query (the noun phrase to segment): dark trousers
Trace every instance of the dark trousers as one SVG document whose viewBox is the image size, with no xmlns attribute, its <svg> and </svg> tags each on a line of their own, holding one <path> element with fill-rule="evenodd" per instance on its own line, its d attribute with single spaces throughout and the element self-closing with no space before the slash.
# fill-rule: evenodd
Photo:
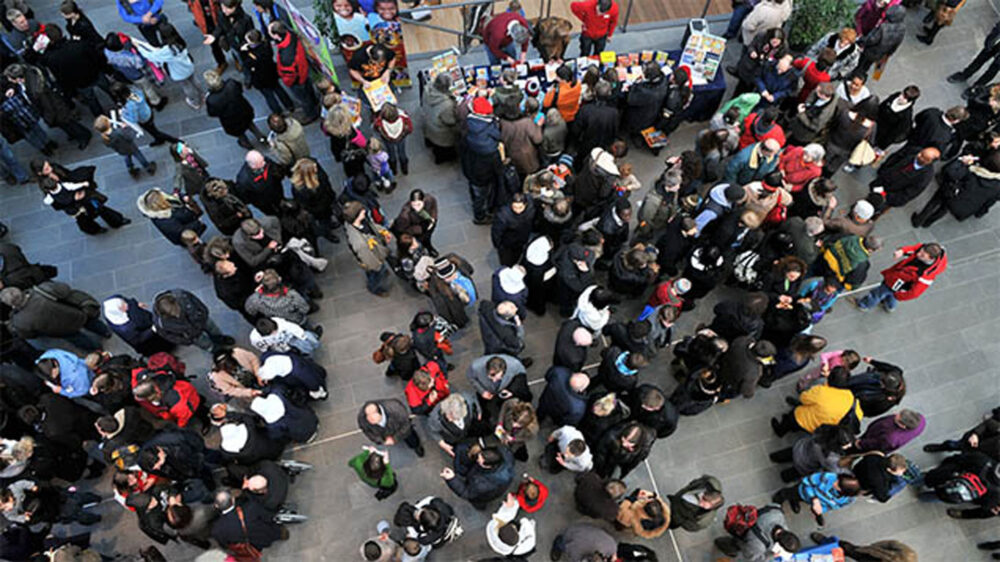
<svg viewBox="0 0 1000 562">
<path fill-rule="evenodd" d="M 126 219 L 121 213 L 105 205 L 95 201 L 96 207 L 92 204 L 87 206 L 85 212 L 77 215 L 76 219 L 78 226 L 82 232 L 93 235 L 102 232 L 103 228 L 96 222 L 98 217 L 102 219 L 112 228 L 118 228 L 123 225 Z"/>
<path fill-rule="evenodd" d="M 505 267 L 510 267 L 516 265 L 522 256 L 524 250 L 523 246 L 517 245 L 519 246 L 504 246 L 497 249 L 500 264 Z"/>
<path fill-rule="evenodd" d="M 990 83 L 995 75 L 1000 71 L 1000 43 L 990 47 L 984 47 L 977 55 L 961 72 L 966 79 L 979 70 L 983 65 L 992 60 L 991 64 L 974 84 L 976 86 L 984 86 Z"/>
<path fill-rule="evenodd" d="M 431 148 L 434 158 L 434 163 L 439 164 L 453 160 L 458 156 L 455 147 L 444 147 L 438 146 L 431 142 L 425 139 L 425 145 Z"/>
<path fill-rule="evenodd" d="M 140 32 L 147 42 L 148 42 L 155 47 L 163 46 L 163 42 L 158 30 L 159 29 L 157 24 L 150 25 L 142 24 L 138 24 L 137 27 Z M 167 16 L 161 12 L 162 13 L 156 14 L 157 20 L 167 22 Z"/>
<path fill-rule="evenodd" d="M 797 506 L 802 500 L 799 493 L 797 484 L 782 489 L 775 493 L 773 497 L 776 503 L 782 503 L 787 501 L 792 506 Z"/>
<path fill-rule="evenodd" d="M 81 125 L 78 121 L 71 120 L 59 124 L 57 127 L 64 131 L 67 136 L 72 140 L 82 143 L 89 141 L 92 135 L 91 131 Z"/>
<path fill-rule="evenodd" d="M 222 64 L 226 63 L 226 59 L 225 54 L 221 47 L 220 41 L 214 41 L 211 45 L 211 50 L 213 58 L 215 61 L 217 66 L 221 66 Z"/>
<path fill-rule="evenodd" d="M 318 117 L 320 113 L 319 106 L 319 102 L 314 88 L 312 82 L 307 79 L 306 83 L 290 86 L 290 89 L 301 105 L 304 113 L 305 120 L 312 120 Z"/>
<path fill-rule="evenodd" d="M 914 227 L 928 227 L 945 215 L 948 211 L 947 200 L 944 196 L 944 190 L 939 188 L 931 198 L 920 211 L 912 216 L 911 221 Z"/>
<path fill-rule="evenodd" d="M 270 111 L 275 114 L 279 114 L 285 111 L 290 111 L 294 109 L 294 104 L 291 98 L 285 89 L 280 84 L 274 88 L 258 88 L 264 97 Z"/>
<path fill-rule="evenodd" d="M 603 37 L 595 39 L 581 34 L 580 39 L 580 49 L 581 53 L 580 56 L 584 57 L 592 55 L 598 55 L 605 50 L 607 39 L 607 37 Z"/>
<path fill-rule="evenodd" d="M 481 185 L 477 185 L 470 182 L 469 187 L 470 196 L 472 201 L 473 213 L 474 219 L 481 221 L 487 219 L 491 215 L 491 211 L 494 188 L 494 184 Z"/>
<path fill-rule="evenodd" d="M 178 143 L 179 139 L 161 131 L 155 126 L 155 117 L 151 116 L 148 121 L 139 124 L 142 128 L 144 130 L 150 134 L 154 139 L 153 144 Z"/>
<path fill-rule="evenodd" d="M 551 474 L 557 474 L 566 469 L 556 460 L 556 456 L 560 451 L 557 440 L 546 444 L 541 462 L 543 468 L 544 468 Z"/>
<path fill-rule="evenodd" d="M 780 419 L 776 428 L 782 435 L 791 432 L 806 431 L 797 423 L 793 412 L 786 412 Z"/>
<path fill-rule="evenodd" d="M 106 110 L 97 98 L 97 89 L 102 89 L 110 98 L 110 86 L 108 81 L 104 75 L 100 75 L 94 84 L 80 89 L 76 92 L 80 99 L 88 108 L 95 117 L 106 113 Z"/>
<path fill-rule="evenodd" d="M 420 445 L 420 440 L 419 436 L 417 432 L 413 427 L 410 432 L 403 440 L 406 445 L 412 449 L 416 450 Z"/>
</svg>

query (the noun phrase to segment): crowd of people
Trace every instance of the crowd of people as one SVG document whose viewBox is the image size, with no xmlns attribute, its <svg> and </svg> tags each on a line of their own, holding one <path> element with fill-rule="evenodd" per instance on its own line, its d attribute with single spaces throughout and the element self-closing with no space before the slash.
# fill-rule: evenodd
<svg viewBox="0 0 1000 562">
<path fill-rule="evenodd" d="M 909 207 L 915 229 L 950 215 L 959 220 L 985 216 L 1000 194 L 1000 86 L 991 86 L 995 63 L 954 107 L 917 109 L 919 84 L 881 95 L 868 82 L 903 42 L 906 7 L 896 0 L 866 0 L 850 25 L 793 52 L 785 37 L 792 0 L 740 2 L 729 25 L 736 88 L 687 151 L 676 146 L 646 190 L 627 154 L 648 149 L 640 132 L 651 127 L 673 134 L 695 96 L 690 69 L 647 63 L 635 84 L 592 66 L 581 75 L 561 64 L 550 89 L 527 93 L 513 68 L 505 69 L 496 88 L 456 98 L 448 73 L 427 83 L 418 116 L 391 102 L 356 119 L 337 84 L 311 78 L 308 59 L 287 15 L 273 0 L 187 2 L 218 67 L 198 73 L 182 37 L 156 0 L 116 0 L 124 25 L 103 35 L 72 0 L 61 3 L 62 24 L 37 21 L 25 1 L 5 3 L 0 155 L 8 184 L 37 183 L 45 204 L 72 217 L 92 237 L 132 223 L 98 188 L 94 166 L 67 168 L 55 159 L 71 159 L 51 136 L 57 127 L 81 150 L 93 139 L 76 104 L 91 114 L 93 129 L 134 178 L 157 174 L 158 164 L 139 144 L 165 147 L 173 164 L 173 188 L 148 188 L 135 201 L 139 213 L 211 277 L 217 299 L 245 319 L 248 347 L 222 331 L 199 296 L 181 286 L 152 295 L 91 295 L 59 280 L 56 266 L 34 263 L 15 243 L 0 243 L 0 439 L 0 556 L 13 560 L 92 560 L 89 533 L 51 533 L 53 525 L 96 525 L 102 518 L 91 510 L 102 498 L 87 481 L 110 473 L 113 498 L 135 515 L 141 531 L 159 545 L 182 540 L 220 559 L 260 560 L 263 549 L 289 536 L 287 525 L 305 520 L 287 500 L 290 484 L 310 465 L 281 458 L 290 444 L 308 444 L 320 430 L 313 402 L 327 399 L 327 371 L 314 357 L 325 332 L 312 318 L 325 296 L 317 280 L 329 266 L 321 245 L 345 243 L 375 297 L 402 291 L 428 302 L 404 331 L 382 331 L 372 359 L 399 381 L 399 397 L 367 400 L 356 415 L 367 445 L 346 464 L 383 501 L 407 475 L 390 462 L 390 447 L 403 443 L 418 456 L 440 455 L 442 488 L 423 498 L 406 498 L 359 548 L 364 561 L 422 561 L 464 534 L 455 502 L 493 511 L 484 543 L 500 558 L 522 560 L 543 547 L 555 561 L 654 560 L 648 541 L 674 529 L 700 533 L 720 521 L 727 534 L 713 543 L 725 555 L 744 561 L 784 560 L 805 547 L 785 516 L 806 506 L 821 529 L 826 514 L 864 498 L 885 503 L 909 485 L 925 500 L 972 506 L 946 512 L 957 519 L 1000 515 L 1000 410 L 958 439 L 925 445 L 925 451 L 954 453 L 925 473 L 897 451 L 925 431 L 925 416 L 900 406 L 907 392 L 904 368 L 851 349 L 829 349 L 821 323 L 841 295 L 861 313 L 918 299 L 947 268 L 950 255 L 935 241 L 897 247 L 892 266 L 872 275 L 869 257 L 884 247 L 876 227 L 884 214 Z M 769 454 L 785 484 L 766 506 L 726 503 L 719 478 L 699 474 L 673 495 L 627 485 L 624 480 L 687 418 L 732 400 L 748 399 L 794 377 L 797 395 L 770 426 L 789 446 Z M 457 159 L 468 185 L 474 224 L 488 228 L 499 264 L 485 289 L 466 256 L 437 250 L 432 239 L 443 216 L 430 186 L 411 185 L 396 217 L 383 210 L 379 197 L 409 182 L 408 137 L 420 130 L 437 166 Z M 156 126 L 167 80 L 177 83 L 191 111 L 205 110 L 247 152 L 235 178 L 218 177 L 193 146 Z M 515 7 L 485 22 L 482 42 L 491 61 L 514 62 L 530 50 L 531 28 Z M 580 0 L 570 7 L 582 24 L 581 53 L 600 53 L 615 30 L 619 10 L 615 0 Z M 539 536 L 535 518 L 552 498 L 545 480 L 568 479 L 580 518 L 555 536 Z M 390 76 L 396 54 L 374 42 L 355 52 L 348 73 L 359 85 Z M 916 551 L 895 539 L 863 546 L 841 539 L 845 554 L 857 560 L 916 561 Z M 551 359 L 526 355 L 534 317 L 562 317 Z M 877 166 L 868 195 L 851 202 L 837 200 L 838 177 Z M 477 323 L 483 351 L 456 381 L 452 340 L 472 337 Z M 693 333 L 674 333 L 676 321 L 716 289 L 723 296 Z M 307 126 L 317 121 L 342 172 L 324 170 L 306 142 Z M 962 5 L 942 0 L 927 15 L 921 41 L 929 44 Z M 947 80 L 966 81 L 998 52 L 999 23 L 974 61 Z M 190 345 L 212 355 L 205 377 L 189 373 L 176 351 Z M 7 145 L 22 138 L 41 154 L 25 167 Z M 269 109 L 266 134 L 256 126 L 252 90 L 259 90 Z M 935 181 L 938 190 L 920 211 L 910 205 Z M 102 348 L 115 335 L 131 352 L 113 355 Z M 559 61 L 568 44 L 542 54 Z"/>
</svg>

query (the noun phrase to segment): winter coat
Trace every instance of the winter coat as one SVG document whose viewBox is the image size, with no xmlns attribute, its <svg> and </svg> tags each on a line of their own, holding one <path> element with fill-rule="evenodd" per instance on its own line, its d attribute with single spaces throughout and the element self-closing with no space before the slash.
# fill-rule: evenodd
<svg viewBox="0 0 1000 562">
<path fill-rule="evenodd" d="M 100 305 L 93 297 L 86 293 L 74 289 L 63 283 L 52 281 L 44 281 L 26 292 L 27 302 L 13 313 L 9 321 L 10 326 L 17 334 L 26 339 L 32 339 L 43 336 L 52 337 L 63 337 L 78 333 L 91 318 L 96 318 L 99 314 Z"/>
<path fill-rule="evenodd" d="M 562 540 L 563 546 L 561 559 L 574 562 L 587 561 L 595 552 L 600 554 L 602 560 L 614 560 L 617 554 L 618 541 L 607 532 L 599 527 L 585 523 L 575 523 L 563 531 L 559 536 Z"/>
<path fill-rule="evenodd" d="M 175 245 L 183 247 L 181 236 L 184 230 L 192 230 L 200 235 L 207 229 L 206 225 L 200 221 L 200 217 L 179 199 L 172 196 L 168 196 L 171 206 L 170 210 L 153 210 L 146 205 L 144 193 L 137 198 L 137 206 L 141 213 L 151 219 L 153 224 L 167 240 Z"/>
<path fill-rule="evenodd" d="M 727 396 L 735 396 L 739 394 L 746 398 L 753 398 L 757 387 L 757 383 L 765 372 L 763 366 L 754 354 L 751 347 L 756 341 L 748 336 L 742 336 L 733 340 L 728 350 L 720 359 L 718 371 L 718 378 L 723 386 L 723 393 Z"/>
<path fill-rule="evenodd" d="M 628 451 L 621 444 L 621 439 L 625 431 L 632 426 L 627 423 L 621 423 L 605 432 L 599 439 L 594 449 L 595 461 L 595 469 L 600 476 L 609 477 L 614 473 L 616 467 L 620 467 L 622 480 L 633 469 L 647 457 L 654 443 L 656 436 L 651 430 L 641 425 L 637 426 L 641 429 L 639 441 L 634 450 Z"/>
<path fill-rule="evenodd" d="M 847 415 L 853 404 L 857 420 L 862 421 L 864 415 L 860 405 L 855 399 L 851 390 L 832 387 L 827 385 L 820 385 L 811 388 L 800 394 L 799 399 L 801 405 L 795 408 L 794 417 L 799 426 L 809 433 L 814 432 L 820 425 L 838 425 L 843 418 Z"/>
<path fill-rule="evenodd" d="M 892 144 L 904 141 L 910 133 L 913 126 L 913 102 L 900 111 L 894 111 L 892 107 L 893 101 L 902 95 L 902 91 L 890 96 L 880 103 L 877 119 L 877 129 L 875 144 L 883 150 Z"/>
<path fill-rule="evenodd" d="M 509 205 L 502 207 L 496 214 L 491 227 L 491 240 L 495 248 L 523 249 L 529 242 L 536 212 L 534 202 L 528 199 L 524 210 L 519 214 L 514 212 Z"/>
<path fill-rule="evenodd" d="M 319 422 L 318 418 L 311 408 L 295 404 L 287 395 L 287 390 L 279 388 L 275 391 L 263 397 L 254 398 L 249 407 L 264 421 L 265 434 L 271 439 L 280 443 L 294 442 L 299 443 L 305 443 L 316 433 Z"/>
<path fill-rule="evenodd" d="M 290 117 L 285 119 L 286 129 L 283 133 L 276 133 L 269 142 L 277 163 L 289 168 L 301 159 L 310 157 L 310 149 L 302 125 L 295 119 Z"/>
<path fill-rule="evenodd" d="M 744 45 L 750 45 L 757 36 L 770 29 L 781 28 L 792 13 L 793 5 L 792 0 L 786 0 L 780 4 L 767 0 L 762 0 L 753 9 L 744 19 L 741 25 L 742 40 Z"/>
<path fill-rule="evenodd" d="M 650 268 L 630 269 L 625 264 L 625 257 L 631 248 L 623 248 L 615 255 L 609 272 L 608 285 L 609 289 L 619 294 L 635 298 L 641 296 L 650 282 L 654 279 L 656 274 Z"/>
<path fill-rule="evenodd" d="M 127 322 L 119 324 L 105 314 L 104 319 L 106 324 L 111 330 L 140 354 L 148 356 L 158 351 L 166 351 L 173 345 L 162 339 L 153 329 L 154 322 L 153 315 L 150 311 L 140 307 L 136 299 L 116 294 L 110 297 L 124 300 L 127 305 Z"/>
<path fill-rule="evenodd" d="M 602 360 L 599 366 L 595 382 L 599 381 L 606 388 L 611 391 L 621 393 L 629 392 L 636 386 L 638 370 L 630 368 L 625 364 L 630 352 L 612 345 L 602 351 Z"/>
<path fill-rule="evenodd" d="M 260 268 L 270 258 L 277 254 L 260 241 L 252 239 L 241 230 L 237 230 L 232 239 L 233 248 L 237 255 L 251 268 Z M 270 216 L 263 216 L 257 219 L 263 229 L 267 239 L 276 241 L 280 244 L 282 240 L 280 223 L 277 218 Z"/>
<path fill-rule="evenodd" d="M 947 165 L 942 172 L 944 180 L 938 190 L 946 190 L 947 208 L 959 222 L 972 216 L 981 217 L 986 215 L 991 207 L 1000 197 L 1000 173 L 995 173 L 977 165 L 967 166 L 956 160 Z"/>
<path fill-rule="evenodd" d="M 253 169 L 245 161 L 238 172 L 233 186 L 235 195 L 247 204 L 256 207 L 265 214 L 274 217 L 280 215 L 279 206 L 284 197 L 283 181 L 286 170 L 269 158 L 265 158 L 264 168 Z"/>
<path fill-rule="evenodd" d="M 957 139 L 957 134 L 954 128 L 944 121 L 944 111 L 934 107 L 921 110 L 914 119 L 914 124 L 907 137 L 907 148 L 920 149 L 930 147 L 938 148 L 945 158 L 949 157 L 949 149 Z"/>
<path fill-rule="evenodd" d="M 293 185 L 292 196 L 306 210 L 314 217 L 321 220 L 330 217 L 338 219 L 341 210 L 337 201 L 337 196 L 330 182 L 329 177 L 322 167 L 317 165 L 318 178 L 319 182 L 316 188 L 311 189 L 303 185 L 299 186 Z M 433 199 L 428 195 L 426 199 Z"/>
<path fill-rule="evenodd" d="M 884 188 L 885 203 L 890 207 L 902 207 L 920 195 L 932 181 L 934 176 L 933 164 L 926 165 L 917 170 L 915 166 L 916 153 L 904 148 L 891 155 L 879 168 L 876 176 L 870 184 L 871 188 L 880 187 Z"/>
<path fill-rule="evenodd" d="M 196 433 L 190 430 L 169 428 L 159 431 L 142 445 L 139 456 L 139 464 L 144 472 L 173 480 L 181 481 L 200 477 L 204 458 L 205 447 L 202 438 Z M 141 461 L 144 457 L 141 451 L 150 450 L 156 452 L 160 447 L 167 452 L 167 460 L 160 468 L 154 470 L 152 465 L 146 465 Z"/>
<path fill-rule="evenodd" d="M 558 332 L 556 340 L 553 358 L 552 362 L 554 366 L 569 368 L 573 372 L 579 372 L 582 368 L 586 360 L 588 348 L 577 346 L 573 339 L 573 334 L 577 329 L 584 326 L 578 319 L 564 321 Z"/>
<path fill-rule="evenodd" d="M 619 113 L 617 108 L 609 102 L 601 100 L 596 100 L 582 105 L 576 116 L 575 122 L 578 133 L 578 154 L 587 155 L 593 148 L 598 147 L 606 148 L 618 137 L 618 130 Z"/>
<path fill-rule="evenodd" d="M 363 270 L 368 271 L 377 271 L 385 264 L 386 260 L 391 254 L 391 248 L 390 243 L 393 239 L 392 235 L 388 230 L 377 224 L 366 216 L 364 222 L 367 229 L 363 230 L 351 224 L 345 226 L 348 247 Z"/>
<path fill-rule="evenodd" d="M 263 549 L 280 540 L 282 526 L 274 521 L 274 513 L 264 507 L 259 502 L 239 499 L 236 503 L 236 508 L 219 516 L 212 526 L 212 538 L 225 549 L 234 545 L 248 542 L 258 549 Z M 240 509 L 243 514 L 243 521 L 241 521 L 236 509 Z"/>
<path fill-rule="evenodd" d="M 773 61 L 765 64 L 763 71 L 757 78 L 756 83 L 757 90 L 762 93 L 766 91 L 773 95 L 774 101 L 761 100 L 761 106 L 775 106 L 780 103 L 786 98 L 790 97 L 796 92 L 798 85 L 798 75 L 793 67 L 782 73 L 777 70 L 777 61 Z"/>
<path fill-rule="evenodd" d="M 426 390 L 419 389 L 411 377 L 404 390 L 411 412 L 416 415 L 428 415 L 434 406 L 451 394 L 448 380 L 438 365 L 436 361 L 430 361 L 420 368 L 426 371 L 432 376 L 432 387 Z M 431 391 L 437 392 L 437 397 L 432 401 L 429 396 Z"/>
<path fill-rule="evenodd" d="M 540 419 L 542 412 L 553 418 L 556 425 L 575 425 L 584 417 L 587 407 L 587 398 L 586 393 L 579 393 L 570 388 L 569 381 L 573 371 L 565 367 L 553 366 L 545 374 L 546 386 L 539 400 L 538 410 Z"/>
<path fill-rule="evenodd" d="M 904 39 L 906 28 L 904 21 L 905 15 L 905 9 L 900 5 L 889 6 L 886 12 L 886 19 L 867 34 L 859 38 L 857 42 L 862 47 L 865 58 L 871 60 L 878 60 L 886 56 L 892 55 L 900 45 Z"/>
<path fill-rule="evenodd" d="M 757 143 L 746 147 L 735 154 L 727 164 L 724 179 L 725 184 L 745 185 L 754 181 L 760 181 L 772 171 L 776 170 L 779 160 L 778 155 L 773 155 L 766 159 L 760 155 L 759 150 L 761 144 Z"/>
<path fill-rule="evenodd" d="M 266 384 L 277 387 L 285 387 L 303 390 L 311 393 L 323 390 L 326 382 L 327 374 L 324 368 L 304 355 L 294 352 L 267 351 L 260 357 L 261 365 L 257 373 L 258 378 Z M 284 320 L 277 319 L 279 326 Z"/>
<path fill-rule="evenodd" d="M 820 105 L 818 93 L 814 91 L 805 100 L 805 110 L 796 114 L 793 118 L 789 120 L 788 129 L 789 137 L 798 143 L 805 144 L 819 140 L 827 126 L 835 114 L 837 109 L 836 99 L 830 99 Z"/>
<path fill-rule="evenodd" d="M 25 82 L 24 86 L 26 94 L 32 105 L 41 117 L 51 128 L 72 121 L 78 113 L 74 105 L 50 85 L 53 79 L 49 77 L 49 72 L 46 68 L 42 68 L 30 65 L 25 65 Z"/>
<path fill-rule="evenodd" d="M 489 155 L 495 153 L 498 149 L 498 144 L 501 140 L 501 134 L 499 122 L 495 117 L 476 114 L 468 115 L 466 123 L 465 148 L 476 155 Z"/>
<path fill-rule="evenodd" d="M 51 71 L 60 90 L 67 94 L 74 94 L 79 90 L 93 85 L 101 75 L 104 60 L 103 53 L 97 51 L 90 45 L 82 41 L 72 41 L 65 38 L 50 44 L 41 57 L 41 63 Z"/>
<path fill-rule="evenodd" d="M 502 459 L 499 465 L 490 469 L 482 467 L 474 460 L 468 457 L 469 444 L 461 444 L 455 447 L 455 476 L 446 482 L 449 488 L 457 495 L 475 504 L 480 504 L 499 498 L 506 492 L 515 477 L 514 457 L 508 448 L 501 446 L 496 449 L 500 454 Z"/>
<path fill-rule="evenodd" d="M 30 263 L 19 246 L 11 243 L 0 242 L 0 281 L 3 287 L 14 287 L 26 289 L 46 281 L 54 276 L 55 267 Z"/>
<path fill-rule="evenodd" d="M 227 236 L 231 236 L 238 230 L 241 223 L 244 219 L 253 217 L 253 213 L 246 204 L 231 191 L 225 197 L 219 198 L 210 197 L 203 194 L 201 201 L 206 213 L 212 222 L 221 233 Z"/>
<path fill-rule="evenodd" d="M 309 303 L 294 289 L 284 286 L 280 287 L 275 293 L 268 293 L 261 285 L 245 301 L 244 309 L 249 315 L 257 317 L 279 317 L 301 325 L 306 322 L 309 311 Z"/>
<path fill-rule="evenodd" d="M 477 435 L 478 426 L 482 423 L 482 413 L 477 397 L 471 393 L 456 393 L 466 405 L 466 414 L 463 418 L 463 423 L 461 427 L 448 419 L 442 411 L 440 402 L 431 410 L 426 419 L 426 426 L 429 438 L 435 442 L 444 442 L 452 445 L 456 445 L 466 439 Z"/>
<path fill-rule="evenodd" d="M 716 304 L 713 310 L 715 316 L 709 328 L 717 334 L 728 341 L 733 341 L 737 338 L 747 336 L 753 339 L 759 339 L 764 327 L 764 323 L 762 318 L 751 313 L 742 302 L 735 300 L 728 300 Z"/>
<path fill-rule="evenodd" d="M 605 490 L 605 481 L 593 471 L 589 471 L 582 474 L 577 478 L 574 490 L 574 497 L 577 511 L 584 515 L 592 518 L 609 522 L 617 521 L 618 509 L 618 502 Z"/>
<path fill-rule="evenodd" d="M 424 121 L 423 132 L 426 140 L 439 147 L 452 147 L 457 144 L 459 136 L 459 120 L 456 99 L 448 92 L 442 92 L 431 87 L 424 92 L 423 109 Z"/>
<path fill-rule="evenodd" d="M 497 303 L 484 299 L 479 302 L 479 326 L 485 354 L 504 354 L 516 356 L 522 352 L 525 346 L 524 335 L 524 328 L 513 319 L 503 319 L 496 312 Z"/>
<path fill-rule="evenodd" d="M 151 378 L 155 385 L 159 388 L 162 395 L 158 403 L 153 403 L 148 401 L 136 399 L 136 403 L 158 418 L 175 424 L 181 428 L 186 427 L 201 403 L 202 398 L 192 384 L 184 380 L 176 380 L 171 376 L 159 375 Z"/>
<path fill-rule="evenodd" d="M 784 181 L 788 182 L 791 186 L 791 190 L 793 194 L 804 189 L 807 184 L 812 180 L 820 176 L 822 172 L 822 163 L 812 162 L 807 163 L 803 161 L 804 147 L 788 146 L 782 153 L 779 159 L 779 168 L 783 174 Z"/>
<path fill-rule="evenodd" d="M 541 167 L 538 155 L 538 146 L 543 140 L 542 128 L 535 122 L 532 116 L 526 116 L 513 120 L 500 120 L 501 143 L 503 142 L 506 150 L 506 154 L 511 160 L 518 172 L 523 177 L 536 171 Z"/>
<path fill-rule="evenodd" d="M 805 476 L 822 471 L 839 473 L 847 471 L 839 466 L 841 456 L 837 451 L 825 452 L 814 435 L 805 435 L 796 440 L 792 447 L 792 462 L 795 469 L 800 475 Z"/>
<path fill-rule="evenodd" d="M 254 292 L 256 285 L 252 272 L 247 266 L 237 266 L 237 272 L 228 277 L 223 277 L 217 274 L 213 274 L 213 284 L 216 295 L 226 306 L 236 311 L 243 312 L 246 299 Z"/>
<path fill-rule="evenodd" d="M 181 288 L 162 292 L 157 295 L 170 294 L 176 299 L 181 309 L 181 318 L 169 318 L 161 316 L 154 311 L 154 328 L 156 333 L 168 341 L 177 345 L 192 345 L 204 331 L 209 318 L 209 313 L 205 304 L 192 293 Z"/>
<path fill-rule="evenodd" d="M 398 443 L 406 438 L 414 430 L 409 418 L 409 414 L 404 404 L 399 399 L 386 399 L 366 402 L 366 404 L 374 404 L 380 408 L 386 425 L 371 424 L 367 422 L 363 406 L 359 411 L 357 418 L 358 425 L 365 437 L 377 445 L 384 445 L 387 437 L 391 437 Z"/>
<path fill-rule="evenodd" d="M 249 49 L 245 51 L 244 64 L 248 65 L 251 78 L 251 84 L 254 88 L 261 89 L 270 89 L 279 88 L 278 79 L 279 78 L 274 53 L 269 41 L 265 40 Z"/>
<path fill-rule="evenodd" d="M 836 46 L 839 41 L 839 30 L 828 33 L 811 46 L 806 55 L 809 58 L 815 61 L 819 59 L 820 53 L 822 49 L 828 47 L 834 50 L 837 54 L 835 61 L 826 71 L 833 81 L 846 79 L 856 67 L 860 57 L 861 51 L 854 42 L 838 52 Z"/>
<path fill-rule="evenodd" d="M 898 301 L 911 300 L 919 297 L 947 267 L 948 262 L 947 256 L 944 252 L 929 265 L 923 264 L 916 258 L 916 254 L 924 245 L 916 244 L 902 247 L 903 259 L 882 271 L 883 283 L 893 290 L 893 295 Z"/>
<path fill-rule="evenodd" d="M 226 134 L 236 137 L 242 137 L 254 120 L 254 110 L 243 94 L 243 88 L 240 83 L 232 79 L 227 79 L 220 90 L 209 93 L 205 101 L 206 112 L 208 116 L 218 118 L 221 125 Z"/>
<path fill-rule="evenodd" d="M 697 532 L 710 526 L 714 522 L 716 511 L 723 506 L 721 501 L 715 509 L 704 509 L 696 503 L 691 503 L 684 498 L 690 494 L 699 495 L 706 491 L 722 492 L 721 482 L 713 476 L 705 475 L 692 481 L 672 495 L 667 496 L 670 506 L 671 524 L 690 532 Z"/>
<path fill-rule="evenodd" d="M 743 121 L 742 129 L 743 131 L 739 139 L 738 148 L 740 150 L 750 145 L 769 139 L 773 139 L 778 141 L 779 145 L 784 146 L 786 142 L 786 137 L 783 129 L 781 125 L 777 123 L 772 124 L 770 128 L 765 131 L 758 130 L 758 125 L 761 114 L 760 112 L 755 112 L 748 115 Z"/>
<path fill-rule="evenodd" d="M 307 85 L 309 80 L 309 63 L 302 45 L 297 35 L 289 30 L 284 37 L 276 43 L 276 60 L 278 74 L 284 85 L 289 87 Z"/>
<path fill-rule="evenodd" d="M 38 357 L 36 362 L 45 359 L 52 359 L 56 361 L 59 367 L 59 379 L 58 383 L 61 388 L 60 394 L 68 398 L 75 398 L 87 395 L 90 389 L 91 383 L 95 375 L 83 360 L 74 354 L 60 349 L 49 349 Z"/>
<path fill-rule="evenodd" d="M 621 121 L 621 130 L 631 135 L 638 134 L 641 130 L 654 125 L 660 115 L 660 109 L 667 94 L 669 84 L 666 79 L 661 77 L 654 80 L 644 80 L 633 85 L 627 95 Z"/>
<path fill-rule="evenodd" d="M 670 507 L 661 497 L 642 499 L 624 499 L 620 505 L 617 520 L 618 524 L 630 530 L 640 538 L 649 539 L 654 539 L 665 533 L 670 523 Z M 663 512 L 663 520 L 654 520 L 644 511 L 647 504 L 654 502 L 660 503 Z"/>
<path fill-rule="evenodd" d="M 775 542 L 773 538 L 775 528 L 789 529 L 781 506 L 773 504 L 758 508 L 758 518 L 755 526 L 757 531 L 749 530 L 739 543 L 741 546 L 738 560 L 750 562 L 765 562 L 773 559 L 773 548 Z"/>
</svg>

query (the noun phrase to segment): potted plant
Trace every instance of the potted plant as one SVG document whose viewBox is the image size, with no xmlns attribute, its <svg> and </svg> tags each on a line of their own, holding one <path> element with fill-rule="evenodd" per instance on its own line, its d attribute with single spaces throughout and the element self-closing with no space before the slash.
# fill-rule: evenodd
<svg viewBox="0 0 1000 562">
<path fill-rule="evenodd" d="M 790 22 L 789 46 L 796 51 L 805 51 L 815 42 L 831 31 L 838 30 L 845 26 L 852 25 L 854 13 L 859 5 L 852 0 L 796 0 Z"/>
</svg>

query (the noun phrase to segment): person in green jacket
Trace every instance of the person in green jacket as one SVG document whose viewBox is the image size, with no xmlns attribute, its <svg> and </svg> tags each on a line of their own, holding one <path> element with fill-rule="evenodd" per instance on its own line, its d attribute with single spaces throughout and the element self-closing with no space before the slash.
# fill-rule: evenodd
<svg viewBox="0 0 1000 562">
<path fill-rule="evenodd" d="M 348 461 L 348 465 L 355 471 L 360 479 L 368 485 L 377 489 L 375 496 L 378 500 L 382 500 L 393 494 L 398 486 L 395 473 L 389 464 L 389 456 L 388 451 L 381 451 L 374 447 L 368 446 L 363 446 L 363 451 Z"/>
</svg>

